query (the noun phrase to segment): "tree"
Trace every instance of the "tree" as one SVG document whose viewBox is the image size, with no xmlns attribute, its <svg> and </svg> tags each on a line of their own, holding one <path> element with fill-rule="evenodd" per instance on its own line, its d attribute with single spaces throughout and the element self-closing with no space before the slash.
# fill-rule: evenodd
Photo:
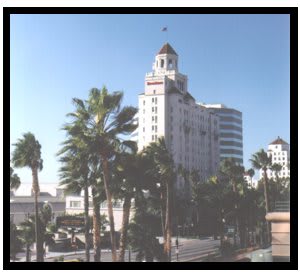
<svg viewBox="0 0 300 275">
<path fill-rule="evenodd" d="M 234 194 L 235 210 L 235 217 L 236 215 L 235 222 L 235 232 L 239 232 L 239 228 L 238 211 L 238 201 L 239 197 L 238 190 L 238 183 L 243 183 L 244 179 L 243 178 L 244 171 L 244 167 L 239 164 L 232 158 L 226 158 L 221 162 L 220 169 L 221 175 L 225 176 L 229 181 L 232 187 L 232 190 Z M 234 244 L 236 247 L 236 234 L 234 234 Z"/>
<path fill-rule="evenodd" d="M 144 153 L 152 157 L 154 162 L 153 173 L 158 173 L 158 177 L 162 186 L 163 190 L 165 190 L 165 199 L 166 197 L 165 206 L 165 214 L 164 237 L 164 251 L 169 262 L 171 258 L 171 247 L 172 225 L 172 219 L 171 221 L 172 213 L 171 214 L 173 202 L 172 204 L 173 192 L 173 184 L 176 178 L 175 168 L 174 163 L 172 156 L 168 151 L 165 141 L 163 137 L 160 137 L 156 143 L 152 143 L 147 147 L 145 148 Z M 162 200 L 164 202 L 163 197 Z"/>
<path fill-rule="evenodd" d="M 13 190 L 17 190 L 19 187 L 21 183 L 20 179 L 17 174 L 14 173 L 14 170 L 11 166 L 10 168 L 10 188 L 11 192 Z"/>
<path fill-rule="evenodd" d="M 23 244 L 20 236 L 20 232 L 17 229 L 16 225 L 10 219 L 10 260 L 11 258 L 14 262 L 16 259 L 16 255 L 17 253 L 22 251 Z"/>
<path fill-rule="evenodd" d="M 85 123 L 89 128 L 85 133 L 90 139 L 89 145 L 91 146 L 93 152 L 95 152 L 99 155 L 101 162 L 101 166 L 103 173 L 103 178 L 106 195 L 110 225 L 111 240 L 112 248 L 112 260 L 117 262 L 116 245 L 116 241 L 113 210 L 111 188 L 111 179 L 109 162 L 115 157 L 116 153 L 127 148 L 132 146 L 132 142 L 121 139 L 120 135 L 127 135 L 134 131 L 137 127 L 133 121 L 134 116 L 137 112 L 136 108 L 130 106 L 126 106 L 121 109 L 121 102 L 124 94 L 120 92 L 115 92 L 110 95 L 104 86 L 101 90 L 95 88 L 91 89 L 87 102 L 87 110 Z"/>
<path fill-rule="evenodd" d="M 127 241 L 128 229 L 130 213 L 131 205 L 131 201 L 134 197 L 136 189 L 140 183 L 142 179 L 141 175 L 144 171 L 144 168 L 141 154 L 137 154 L 137 146 L 132 153 L 125 152 L 118 155 L 116 159 L 116 163 L 115 182 L 119 184 L 116 189 L 115 196 L 122 200 L 123 200 L 123 212 L 121 233 L 120 240 L 120 248 L 119 257 L 118 261 L 124 262 L 125 252 L 127 245 Z"/>
<path fill-rule="evenodd" d="M 262 168 L 263 173 L 264 183 L 264 188 L 265 206 L 266 214 L 270 211 L 269 204 L 269 200 L 268 179 L 267 170 L 271 167 L 272 163 L 271 157 L 268 156 L 266 152 L 262 149 L 261 150 L 254 154 L 253 154 L 251 159 L 250 160 L 251 163 L 253 168 L 258 170 Z M 270 225 L 268 221 L 267 224 L 267 243 L 271 242 L 270 241 Z"/>
<path fill-rule="evenodd" d="M 252 185 L 252 181 L 254 174 L 255 176 L 255 172 L 251 167 L 248 171 L 247 169 L 247 174 L 250 176 L 251 180 L 251 187 Z"/>
<path fill-rule="evenodd" d="M 19 139 L 17 143 L 13 144 L 15 146 L 15 150 L 13 151 L 12 162 L 15 167 L 20 168 L 27 167 L 31 169 L 32 173 L 33 182 L 32 183 L 32 187 L 34 194 L 35 215 L 36 219 L 35 228 L 36 237 L 37 257 L 37 261 L 44 262 L 43 253 L 43 248 L 40 241 L 39 237 L 39 233 L 38 206 L 39 182 L 38 181 L 38 170 L 41 171 L 43 167 L 43 161 L 41 157 L 41 147 L 40 143 L 36 140 L 34 135 L 29 132 L 24 134 L 23 133 L 23 138 Z"/>
</svg>

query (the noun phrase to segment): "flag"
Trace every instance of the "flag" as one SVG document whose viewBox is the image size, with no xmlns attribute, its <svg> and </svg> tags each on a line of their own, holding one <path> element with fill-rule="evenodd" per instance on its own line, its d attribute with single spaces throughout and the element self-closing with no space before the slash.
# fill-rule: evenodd
<svg viewBox="0 0 300 275">
<path fill-rule="evenodd" d="M 164 27 L 164 29 L 163 27 L 161 31 L 167 31 L 167 27 Z"/>
</svg>

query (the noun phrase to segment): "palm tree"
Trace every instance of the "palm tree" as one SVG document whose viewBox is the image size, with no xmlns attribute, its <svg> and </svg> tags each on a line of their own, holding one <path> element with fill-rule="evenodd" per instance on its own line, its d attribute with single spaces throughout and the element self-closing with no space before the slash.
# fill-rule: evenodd
<svg viewBox="0 0 300 275">
<path fill-rule="evenodd" d="M 17 190 L 19 187 L 21 183 L 20 179 L 17 174 L 14 173 L 14 170 L 11 166 L 10 168 L 10 188 L 11 192 L 13 190 Z"/>
<path fill-rule="evenodd" d="M 247 170 L 247 174 L 250 176 L 251 180 L 251 187 L 252 185 L 252 180 L 255 173 L 254 169 L 250 168 L 251 169 Z"/>
<path fill-rule="evenodd" d="M 34 243 L 35 239 L 35 220 L 34 216 L 29 216 L 26 220 L 21 223 L 20 222 L 20 226 L 21 238 L 26 246 L 26 262 L 30 262 L 30 252 L 31 252 L 30 248 L 33 243 Z"/>
<path fill-rule="evenodd" d="M 135 114 L 137 113 L 137 109 L 129 106 L 121 108 L 120 106 L 123 96 L 123 92 L 115 92 L 110 95 L 104 86 L 101 90 L 95 88 L 91 89 L 87 102 L 87 109 L 85 123 L 89 128 L 84 133 L 90 138 L 89 143 L 93 152 L 96 152 L 100 157 L 103 174 L 103 178 L 106 195 L 110 228 L 112 251 L 112 260 L 117 262 L 116 245 L 116 241 L 113 210 L 111 187 L 110 167 L 109 162 L 113 160 L 117 152 L 132 146 L 132 142 L 121 139 L 120 135 L 127 135 L 134 131 L 138 127 L 134 123 L 133 119 Z"/>
<path fill-rule="evenodd" d="M 149 146 L 145 148 L 145 154 L 152 156 L 154 163 L 153 172 L 158 173 L 158 177 L 162 186 L 165 191 L 165 197 L 166 199 L 165 208 L 164 239 L 164 251 L 169 262 L 171 258 L 171 247 L 172 225 L 172 219 L 171 221 L 172 213 L 171 214 L 172 207 L 173 189 L 173 185 L 176 176 L 174 163 L 173 159 L 171 155 L 168 151 L 164 138 L 160 137 L 156 143 L 151 143 Z"/>
<path fill-rule="evenodd" d="M 88 186 L 89 188 L 88 175 L 88 169 L 86 159 L 86 155 L 82 154 L 78 147 L 74 146 L 73 150 L 77 152 L 73 152 L 67 151 L 65 155 L 60 158 L 60 160 L 63 164 L 59 171 L 60 173 L 60 185 L 64 186 L 66 194 L 79 193 L 83 190 L 84 192 L 84 206 L 85 228 L 85 249 L 86 261 L 89 262 L 90 260 L 89 231 L 90 231 L 89 208 L 89 193 Z M 58 154 L 63 154 L 66 147 L 64 147 Z"/>
<path fill-rule="evenodd" d="M 123 202 L 123 212 L 121 233 L 120 242 L 119 262 L 124 262 L 125 250 L 127 246 L 127 240 L 129 220 L 130 215 L 131 203 L 132 198 L 134 198 L 136 188 L 140 184 L 141 178 L 140 174 L 144 172 L 143 169 L 142 155 L 137 153 L 137 146 L 131 154 L 127 153 L 123 153 L 118 156 L 116 162 L 116 182 L 119 182 L 118 190 L 117 195 Z"/>
<path fill-rule="evenodd" d="M 280 181 L 279 178 L 279 173 L 282 169 L 282 165 L 278 163 L 274 163 L 273 165 L 272 163 L 271 170 L 274 171 L 276 178 L 276 182 L 275 195 L 273 199 L 274 199 L 274 208 L 275 206 L 275 202 L 277 201 L 279 190 Z"/>
<path fill-rule="evenodd" d="M 221 174 L 228 178 L 232 186 L 233 194 L 234 192 L 235 208 L 236 213 L 235 218 L 235 226 L 236 232 L 239 232 L 239 223 L 237 214 L 238 212 L 238 183 L 243 181 L 244 167 L 239 164 L 232 158 L 226 158 L 221 162 L 220 169 Z M 234 234 L 234 244 L 236 247 L 236 234 Z"/>
<path fill-rule="evenodd" d="M 22 252 L 23 243 L 20 234 L 20 232 L 15 225 L 11 219 L 10 222 L 10 260 L 11 258 L 14 262 L 16 259 L 16 255 L 18 252 Z M 34 240 L 34 237 L 33 238 Z"/>
<path fill-rule="evenodd" d="M 254 154 L 253 154 L 251 159 L 250 160 L 251 163 L 253 168 L 258 170 L 262 169 L 263 173 L 264 181 L 264 190 L 265 204 L 265 208 L 267 214 L 270 210 L 269 205 L 269 200 L 268 183 L 268 179 L 267 170 L 271 167 L 272 163 L 271 157 L 268 156 L 266 152 L 262 149 L 261 150 Z M 268 222 L 267 223 L 267 243 L 271 242 L 270 241 L 270 226 Z"/>
<path fill-rule="evenodd" d="M 14 144 L 15 148 L 12 155 L 12 162 L 15 167 L 20 168 L 27 167 L 32 170 L 32 179 L 33 177 L 32 187 L 34 194 L 35 215 L 36 219 L 35 226 L 36 232 L 37 261 L 44 262 L 43 255 L 43 248 L 41 244 L 39 233 L 38 204 L 39 185 L 38 178 L 38 170 L 42 171 L 43 165 L 43 161 L 41 158 L 41 144 L 37 141 L 32 133 L 28 132 L 28 133 L 23 134 L 23 138 L 18 140 L 18 142 Z"/>
</svg>

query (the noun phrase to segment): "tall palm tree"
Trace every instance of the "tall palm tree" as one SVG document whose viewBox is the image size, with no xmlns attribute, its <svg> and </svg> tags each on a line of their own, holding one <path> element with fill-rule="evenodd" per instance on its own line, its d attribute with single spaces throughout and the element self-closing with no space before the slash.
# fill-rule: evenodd
<svg viewBox="0 0 300 275">
<path fill-rule="evenodd" d="M 167 258 L 169 262 L 171 258 L 171 247 L 172 225 L 172 221 L 171 219 L 172 215 L 171 210 L 172 212 L 173 185 L 176 175 L 174 162 L 172 156 L 168 151 L 164 138 L 160 137 L 156 143 L 152 143 L 147 147 L 145 149 L 145 153 L 153 157 L 154 162 L 155 166 L 153 167 L 156 172 L 159 176 L 160 182 L 163 186 L 165 191 L 165 196 L 166 200 L 165 205 L 166 212 L 165 213 L 164 243 L 164 251 L 166 255 L 166 259 Z"/>
<path fill-rule="evenodd" d="M 251 163 L 253 168 L 258 170 L 262 169 L 263 173 L 264 181 L 264 190 L 265 204 L 265 208 L 267 214 L 270 210 L 269 205 L 269 196 L 268 183 L 268 179 L 267 170 L 271 167 L 272 163 L 271 157 L 268 156 L 266 152 L 262 149 L 261 150 L 254 154 L 253 154 L 251 159 L 250 160 Z M 267 223 L 267 241 L 269 244 L 270 240 L 270 225 L 268 221 Z"/>
<path fill-rule="evenodd" d="M 24 137 L 20 139 L 14 144 L 15 148 L 12 155 L 12 162 L 15 167 L 20 168 L 27 167 L 31 169 L 33 181 L 32 182 L 32 187 L 34 194 L 35 216 L 36 218 L 35 225 L 36 232 L 37 261 L 44 262 L 43 253 L 43 248 L 40 240 L 39 231 L 38 201 L 39 189 L 38 174 L 38 170 L 41 171 L 43 167 L 43 161 L 41 157 L 41 147 L 40 143 L 36 140 L 34 135 L 29 132 L 22 135 Z"/>
<path fill-rule="evenodd" d="M 13 190 L 17 190 L 19 187 L 21 183 L 20 179 L 16 173 L 14 173 L 14 170 L 11 166 L 10 168 L 10 188 L 11 192 Z"/>
<path fill-rule="evenodd" d="M 93 152 L 96 152 L 100 157 L 107 202 L 108 211 L 108 215 L 110 223 L 110 230 L 112 250 L 112 260 L 117 262 L 115 227 L 114 223 L 113 206 L 112 201 L 110 167 L 109 162 L 115 158 L 116 152 L 120 151 L 132 146 L 132 142 L 124 140 L 122 140 L 121 135 L 127 135 L 134 131 L 137 127 L 134 123 L 133 117 L 137 112 L 136 108 L 128 106 L 121 108 L 121 103 L 123 96 L 123 92 L 115 92 L 110 94 L 104 86 L 101 90 L 95 88 L 91 89 L 88 100 L 86 101 L 87 109 L 85 124 L 89 127 L 84 133 L 90 138 L 89 144 Z"/>
</svg>

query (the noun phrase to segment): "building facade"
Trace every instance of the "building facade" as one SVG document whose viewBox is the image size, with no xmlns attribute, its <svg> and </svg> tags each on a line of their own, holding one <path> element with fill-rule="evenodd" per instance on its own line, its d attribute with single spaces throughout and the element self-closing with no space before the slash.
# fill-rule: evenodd
<svg viewBox="0 0 300 275">
<path fill-rule="evenodd" d="M 201 178 L 203 180 L 216 173 L 219 165 L 219 116 L 203 106 L 199 105 L 188 91 L 188 80 L 187 76 L 179 72 L 178 63 L 178 56 L 174 49 L 167 43 L 161 49 L 156 56 L 151 72 L 146 74 L 145 81 L 145 89 L 143 93 L 139 95 L 139 108 L 138 147 L 140 151 L 150 143 L 157 141 L 159 137 L 164 137 L 168 149 L 172 154 L 175 164 L 180 165 L 190 171 L 194 169 L 198 170 Z M 177 188 L 184 188 L 185 183 L 183 179 L 179 177 L 177 181 Z"/>
<path fill-rule="evenodd" d="M 10 218 L 14 224 L 18 225 L 26 219 L 30 215 L 35 215 L 34 198 L 33 192 L 30 196 L 16 196 L 11 192 L 10 201 Z M 56 192 L 56 197 L 47 192 L 40 192 L 38 199 L 38 208 L 41 209 L 46 203 L 50 206 L 52 210 L 52 222 L 54 222 L 56 217 L 59 216 L 64 215 L 66 207 L 66 204 L 62 189 L 57 187 Z"/>
<path fill-rule="evenodd" d="M 281 171 L 278 173 L 278 177 L 281 178 L 290 177 L 290 169 L 289 165 L 290 161 L 290 145 L 285 141 L 278 136 L 278 138 L 269 144 L 267 153 L 270 158 L 271 156 L 272 162 L 272 164 L 279 163 L 282 167 Z M 276 178 L 276 172 L 269 169 L 267 171 L 268 178 Z M 260 180 L 263 176 L 263 172 L 264 171 L 260 170 Z"/>
<path fill-rule="evenodd" d="M 220 137 L 219 142 L 220 140 L 220 161 L 221 161 L 227 158 L 232 158 L 239 164 L 243 165 L 243 136 L 242 113 L 236 109 L 228 108 L 222 104 L 200 104 L 212 111 L 219 116 L 220 121 L 219 125 Z"/>
</svg>

